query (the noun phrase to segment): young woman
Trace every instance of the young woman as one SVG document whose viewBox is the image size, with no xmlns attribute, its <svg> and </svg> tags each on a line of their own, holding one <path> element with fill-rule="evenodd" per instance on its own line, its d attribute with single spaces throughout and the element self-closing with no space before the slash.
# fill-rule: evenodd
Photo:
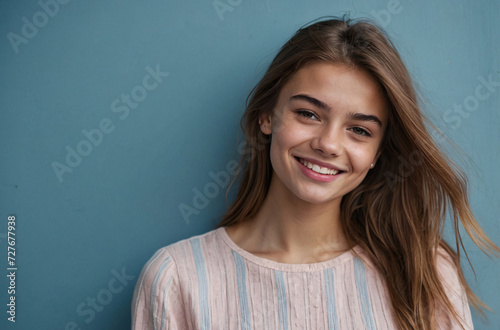
<svg viewBox="0 0 500 330">
<path fill-rule="evenodd" d="M 145 266 L 136 286 L 132 311 L 133 329 L 472 329 L 469 302 L 480 311 L 486 307 L 467 285 L 460 267 L 461 238 L 458 227 L 460 221 L 474 242 L 485 252 L 498 253 L 500 249 L 487 238 L 472 215 L 467 199 L 465 178 L 449 158 L 445 157 L 431 137 L 408 72 L 394 47 L 383 32 L 372 23 L 345 19 L 333 19 L 317 22 L 301 29 L 284 45 L 249 98 L 242 125 L 246 138 L 246 147 L 241 161 L 242 177 L 237 196 L 217 228 L 205 234 L 192 237 L 159 249 Z M 447 209 L 452 211 L 456 239 L 454 251 L 443 239 L 442 232 Z"/>
</svg>

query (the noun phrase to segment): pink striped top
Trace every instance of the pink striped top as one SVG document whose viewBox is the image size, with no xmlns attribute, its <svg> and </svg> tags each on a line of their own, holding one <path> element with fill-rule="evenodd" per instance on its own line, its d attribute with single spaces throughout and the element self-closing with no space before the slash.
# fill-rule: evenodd
<svg viewBox="0 0 500 330">
<path fill-rule="evenodd" d="M 309 264 L 287 264 L 259 257 L 242 249 L 231 240 L 223 226 L 207 233 L 189 238 L 159 249 L 144 267 L 136 285 L 132 305 L 132 329 L 196 329 L 209 330 L 244 329 L 309 329 L 313 330 L 330 329 L 396 329 L 386 287 L 381 276 L 359 246 L 330 260 Z M 455 269 L 449 261 L 442 256 L 438 260 L 438 268 L 445 284 L 445 288 L 456 310 L 463 318 L 467 329 L 473 329 L 469 307 L 463 287 L 459 283 Z M 439 319 L 441 329 L 460 329 L 444 314 Z"/>
</svg>

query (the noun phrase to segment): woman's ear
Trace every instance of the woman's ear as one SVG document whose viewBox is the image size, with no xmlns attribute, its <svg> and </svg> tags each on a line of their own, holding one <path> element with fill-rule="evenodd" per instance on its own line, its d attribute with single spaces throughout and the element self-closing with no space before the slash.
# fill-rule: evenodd
<svg viewBox="0 0 500 330">
<path fill-rule="evenodd" d="M 260 129 L 264 135 L 269 135 L 272 133 L 271 124 L 271 115 L 269 114 L 261 114 L 259 118 L 259 123 Z"/>
</svg>

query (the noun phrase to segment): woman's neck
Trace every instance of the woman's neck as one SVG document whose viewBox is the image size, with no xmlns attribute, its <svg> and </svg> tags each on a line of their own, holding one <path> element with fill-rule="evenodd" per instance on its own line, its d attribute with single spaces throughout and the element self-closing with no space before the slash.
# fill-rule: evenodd
<svg viewBox="0 0 500 330">
<path fill-rule="evenodd" d="M 279 262 L 290 263 L 313 263 L 328 260 L 343 253 L 349 248 L 340 221 L 340 200 L 336 200 L 326 204 L 313 204 L 302 200 L 293 194 L 280 192 L 271 187 L 262 206 L 256 216 L 251 219 L 247 219 L 234 226 L 227 228 L 227 233 L 236 244 L 250 253 Z"/>
</svg>

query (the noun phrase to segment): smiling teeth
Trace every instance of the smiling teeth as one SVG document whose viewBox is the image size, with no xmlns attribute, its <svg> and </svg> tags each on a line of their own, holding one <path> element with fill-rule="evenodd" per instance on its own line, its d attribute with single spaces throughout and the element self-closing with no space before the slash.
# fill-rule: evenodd
<svg viewBox="0 0 500 330">
<path fill-rule="evenodd" d="M 325 167 L 321 167 L 315 164 L 313 164 L 305 160 L 301 159 L 299 159 L 301 164 L 314 171 L 321 174 L 335 175 L 339 173 L 339 171 L 332 169 L 327 168 Z"/>
</svg>

